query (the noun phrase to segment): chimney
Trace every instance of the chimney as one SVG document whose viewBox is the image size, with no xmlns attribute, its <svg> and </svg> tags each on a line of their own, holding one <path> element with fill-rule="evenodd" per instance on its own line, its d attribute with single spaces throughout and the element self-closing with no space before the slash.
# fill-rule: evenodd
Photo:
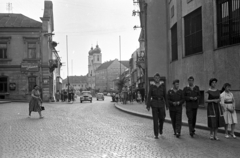
<svg viewBox="0 0 240 158">
<path fill-rule="evenodd" d="M 53 11 L 53 4 L 51 0 L 45 0 L 44 3 L 44 12 L 43 17 L 39 18 L 42 20 L 43 24 L 43 31 L 45 31 L 49 33 L 53 32 L 54 30 L 54 26 Z"/>
</svg>

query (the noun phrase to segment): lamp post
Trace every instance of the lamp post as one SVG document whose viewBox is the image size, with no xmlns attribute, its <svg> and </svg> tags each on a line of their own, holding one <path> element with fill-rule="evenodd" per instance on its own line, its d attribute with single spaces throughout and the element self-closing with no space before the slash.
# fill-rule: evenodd
<svg viewBox="0 0 240 158">
<path fill-rule="evenodd" d="M 69 97 L 69 75 L 68 77 L 69 73 L 68 60 L 68 37 L 66 34 L 66 46 L 67 60 L 67 79 L 68 85 L 67 83 L 68 87 L 68 91 L 67 94 Z"/>
</svg>

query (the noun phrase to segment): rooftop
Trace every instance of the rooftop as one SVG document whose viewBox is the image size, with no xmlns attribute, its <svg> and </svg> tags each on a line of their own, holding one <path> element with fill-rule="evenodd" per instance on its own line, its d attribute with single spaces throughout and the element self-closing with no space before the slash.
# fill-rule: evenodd
<svg viewBox="0 0 240 158">
<path fill-rule="evenodd" d="M 87 83 L 87 76 L 68 76 L 69 79 L 69 83 Z M 68 81 L 67 77 L 66 79 L 63 80 L 63 84 L 66 84 Z"/>
<path fill-rule="evenodd" d="M 3 29 L 3 27 L 7 28 L 11 27 L 22 28 L 40 28 L 42 27 L 42 23 L 38 21 L 32 19 L 21 14 L 14 14 L 0 13 L 0 27 L 2 27 Z"/>
</svg>

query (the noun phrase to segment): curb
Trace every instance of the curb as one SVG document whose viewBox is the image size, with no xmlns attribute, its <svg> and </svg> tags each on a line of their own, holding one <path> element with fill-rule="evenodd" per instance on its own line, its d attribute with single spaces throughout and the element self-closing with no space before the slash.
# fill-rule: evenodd
<svg viewBox="0 0 240 158">
<path fill-rule="evenodd" d="M 117 105 L 114 103 L 115 108 L 126 113 L 133 115 L 138 116 L 143 118 L 152 119 L 152 116 L 142 113 L 130 110 L 123 108 L 118 105 Z M 196 128 L 199 129 L 205 130 L 209 130 L 209 128 L 205 125 L 200 123 L 196 123 Z M 226 134 L 225 133 L 225 129 L 218 129 L 218 133 Z M 187 126 L 188 128 L 188 122 L 186 121 L 182 121 L 182 126 Z M 234 134 L 239 137 L 240 137 L 240 131 L 235 130 Z M 165 122 L 167 123 L 171 123 L 171 120 L 169 118 L 165 118 Z"/>
<path fill-rule="evenodd" d="M 0 101 L 0 104 L 11 103 L 11 101 Z"/>
</svg>

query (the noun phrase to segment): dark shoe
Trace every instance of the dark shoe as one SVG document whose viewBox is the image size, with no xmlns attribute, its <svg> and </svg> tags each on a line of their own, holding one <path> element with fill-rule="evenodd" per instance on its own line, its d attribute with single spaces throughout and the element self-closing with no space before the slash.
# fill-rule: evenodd
<svg viewBox="0 0 240 158">
<path fill-rule="evenodd" d="M 159 133 L 160 133 L 161 136 L 163 133 L 163 131 L 161 129 Z"/>
<path fill-rule="evenodd" d="M 180 133 L 177 133 L 176 136 L 178 139 L 180 137 Z"/>
<path fill-rule="evenodd" d="M 158 136 L 155 136 L 155 139 L 158 139 Z"/>
<path fill-rule="evenodd" d="M 194 130 L 192 132 L 195 136 L 195 130 Z"/>
<path fill-rule="evenodd" d="M 193 139 L 194 134 L 192 133 L 190 133 L 190 135 Z"/>
</svg>

